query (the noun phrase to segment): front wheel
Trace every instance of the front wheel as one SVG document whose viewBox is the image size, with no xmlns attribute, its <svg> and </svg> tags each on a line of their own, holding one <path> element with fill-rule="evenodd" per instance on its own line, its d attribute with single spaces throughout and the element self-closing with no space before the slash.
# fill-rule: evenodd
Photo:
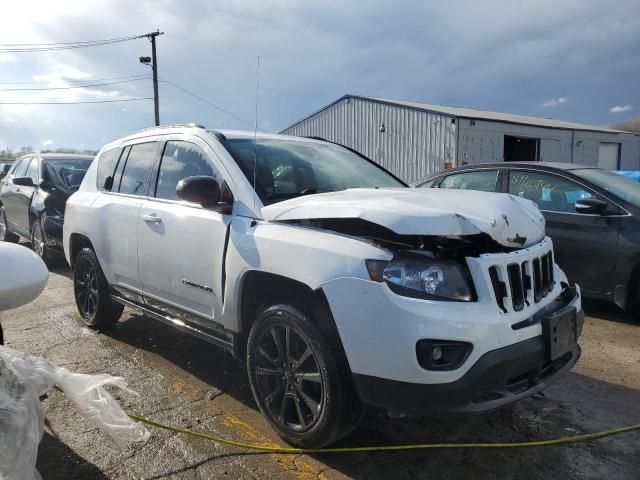
<svg viewBox="0 0 640 480">
<path fill-rule="evenodd" d="M 50 265 L 52 259 L 47 247 L 46 244 L 44 235 L 40 220 L 37 218 L 33 220 L 31 232 L 31 242 L 32 250 L 44 261 L 46 265 Z"/>
<path fill-rule="evenodd" d="M 265 309 L 259 314 L 250 331 L 247 348 L 247 368 L 250 383 L 254 397 L 262 413 L 283 439 L 293 445 L 305 448 L 318 448 L 334 442 L 348 434 L 360 422 L 362 409 L 351 384 L 348 372 L 338 367 L 337 349 L 326 342 L 319 330 L 303 312 L 289 305 L 276 305 Z"/>
<path fill-rule="evenodd" d="M 84 248 L 77 256 L 74 265 L 74 294 L 78 310 L 82 319 L 89 327 L 97 329 L 107 329 L 117 322 L 123 311 L 123 306 L 112 299 L 107 281 L 102 271 L 97 256 L 91 248 Z"/>
</svg>

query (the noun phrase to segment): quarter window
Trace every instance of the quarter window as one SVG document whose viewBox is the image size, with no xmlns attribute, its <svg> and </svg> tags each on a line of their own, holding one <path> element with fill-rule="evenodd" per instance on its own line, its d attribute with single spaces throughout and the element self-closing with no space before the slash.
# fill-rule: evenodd
<svg viewBox="0 0 640 480">
<path fill-rule="evenodd" d="M 132 145 L 123 170 L 119 188 L 119 193 L 124 193 L 138 195 L 146 195 L 149 175 L 154 161 L 154 156 L 157 144 L 157 142 L 151 142 Z"/>
<path fill-rule="evenodd" d="M 106 184 L 107 179 L 110 178 L 109 184 L 113 184 L 114 173 L 118 160 L 120 157 L 121 149 L 117 148 L 102 153 L 98 159 L 97 176 L 97 183 L 96 185 L 98 189 L 105 189 L 110 190 L 112 186 Z"/>
<path fill-rule="evenodd" d="M 179 181 L 190 176 L 209 176 L 214 177 L 221 183 L 221 176 L 213 167 L 204 152 L 196 145 L 190 142 L 178 141 L 170 141 L 166 143 L 162 158 L 158 176 L 155 196 L 159 198 L 173 200 L 178 200 L 176 193 L 176 187 Z"/>
<path fill-rule="evenodd" d="M 596 197 L 593 193 L 578 184 L 560 177 L 553 175 L 530 171 L 510 171 L 508 192 L 515 195 L 534 201 L 541 210 L 561 212 L 566 212 L 575 213 L 575 204 L 578 200 Z"/>
<path fill-rule="evenodd" d="M 479 171 L 467 172 L 449 175 L 440 183 L 439 188 L 455 189 L 474 190 L 489 192 L 495 192 L 498 174 L 498 170 L 483 170 Z"/>
<path fill-rule="evenodd" d="M 433 188 L 435 184 L 439 181 L 440 181 L 441 177 L 436 177 L 436 178 L 429 180 L 419 185 L 419 188 Z"/>
</svg>

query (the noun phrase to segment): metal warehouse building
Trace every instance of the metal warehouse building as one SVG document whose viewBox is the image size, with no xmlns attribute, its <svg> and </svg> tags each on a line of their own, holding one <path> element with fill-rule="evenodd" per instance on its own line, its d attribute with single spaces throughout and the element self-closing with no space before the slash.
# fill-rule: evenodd
<svg viewBox="0 0 640 480">
<path fill-rule="evenodd" d="M 448 167 L 467 164 L 503 161 L 558 161 L 600 166 L 609 169 L 640 170 L 640 135 L 601 127 L 542 118 L 368 97 L 346 95 L 280 132 L 291 135 L 320 137 L 351 147 L 377 162 L 407 182 L 412 182 Z"/>
</svg>

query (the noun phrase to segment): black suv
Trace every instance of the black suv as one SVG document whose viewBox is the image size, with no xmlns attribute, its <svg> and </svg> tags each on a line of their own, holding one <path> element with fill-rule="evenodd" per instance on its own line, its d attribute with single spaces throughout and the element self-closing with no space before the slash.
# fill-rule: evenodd
<svg viewBox="0 0 640 480">
<path fill-rule="evenodd" d="M 545 217 L 547 234 L 552 238 L 557 262 L 571 281 L 579 284 L 585 297 L 609 300 L 625 309 L 640 312 L 640 183 L 607 170 L 578 164 L 546 162 L 505 162 L 501 163 L 468 165 L 443 171 L 416 183 L 416 187 L 463 189 L 508 193 L 529 199 L 536 203 Z"/>
<path fill-rule="evenodd" d="M 69 196 L 76 191 L 93 159 L 93 156 L 68 154 L 31 154 L 21 158 L 14 163 L 8 173 L 0 182 L 0 241 L 17 241 L 20 236 L 30 241 L 33 249 L 46 263 L 62 257 L 62 233 L 65 205 Z"/>
</svg>

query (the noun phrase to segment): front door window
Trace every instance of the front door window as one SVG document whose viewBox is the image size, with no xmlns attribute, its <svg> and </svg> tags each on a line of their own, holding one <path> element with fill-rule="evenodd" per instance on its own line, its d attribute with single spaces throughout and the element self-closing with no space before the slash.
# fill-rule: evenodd
<svg viewBox="0 0 640 480">
<path fill-rule="evenodd" d="M 595 197 L 594 193 L 576 183 L 558 176 L 534 171 L 509 171 L 509 180 L 508 193 L 532 200 L 536 203 L 541 210 L 557 212 L 575 213 L 575 205 L 578 200 Z"/>
</svg>

